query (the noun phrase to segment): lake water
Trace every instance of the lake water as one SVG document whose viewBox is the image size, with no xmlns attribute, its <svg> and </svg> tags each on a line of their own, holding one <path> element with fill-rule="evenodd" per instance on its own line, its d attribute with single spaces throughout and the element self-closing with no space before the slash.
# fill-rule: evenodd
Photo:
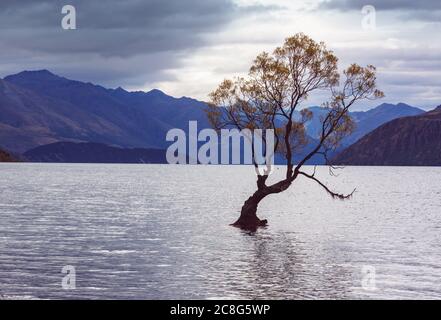
<svg viewBox="0 0 441 320">
<path fill-rule="evenodd" d="M 243 202 L 253 191 L 255 178 L 253 168 L 241 166 L 98 165 L 90 164 L 23 164 L 0 164 L 0 298 L 171 299 L 305 299 L 342 299 L 441 298 L 441 168 L 349 167 L 341 171 L 339 177 L 330 177 L 325 168 L 320 168 L 319 174 L 338 191 L 349 192 L 357 188 L 354 198 L 348 201 L 333 200 L 313 182 L 301 177 L 286 193 L 267 197 L 259 208 L 259 216 L 269 220 L 269 226 L 254 233 L 248 233 L 229 226 L 237 217 Z M 62 268 L 67 265 L 75 267 L 76 289 L 62 289 Z M 272 179 L 282 174 L 282 168 L 278 168 Z"/>
</svg>

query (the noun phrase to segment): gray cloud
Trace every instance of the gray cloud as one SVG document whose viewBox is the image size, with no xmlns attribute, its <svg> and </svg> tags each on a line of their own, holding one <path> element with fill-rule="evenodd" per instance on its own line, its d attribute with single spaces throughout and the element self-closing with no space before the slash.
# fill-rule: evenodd
<svg viewBox="0 0 441 320">
<path fill-rule="evenodd" d="M 42 52 L 92 52 L 108 56 L 117 55 L 123 56 L 169 50 L 176 50 L 202 45 L 201 34 L 215 30 L 232 20 L 240 9 L 229 0 L 189 0 L 185 1 L 177 0 L 168 1 L 154 0 L 145 1 L 133 0 L 124 1 L 114 0 L 98 1 L 76 0 L 69 3 L 75 6 L 77 13 L 77 30 L 64 31 L 60 25 L 62 17 L 61 9 L 66 2 L 53 0 L 39 1 L 1 1 L 0 26 L 2 32 L 1 40 L 8 45 L 19 48 Z"/>
<path fill-rule="evenodd" d="M 334 9 L 349 10 L 357 10 L 361 9 L 364 5 L 371 5 L 380 10 L 399 10 L 406 9 L 415 10 L 441 10 L 441 2 L 438 0 L 424 0 L 420 1 L 410 0 L 386 0 L 388 1 L 380 0 L 329 0 L 327 1 L 322 1 L 319 6 L 322 8 Z"/>
<path fill-rule="evenodd" d="M 140 86 L 151 81 L 169 80 L 168 69 L 177 67 L 183 54 L 187 55 L 205 45 L 210 33 L 217 31 L 240 16 L 258 13 L 264 10 L 277 10 L 275 6 L 268 7 L 256 5 L 241 8 L 231 0 L 144 0 L 105 0 L 101 1 L 79 0 L 64 1 L 50 0 L 35 1 L 31 0 L 1 0 L 0 5 L 0 73 L 4 75 L 24 69 L 45 68 L 70 76 L 83 75 L 85 80 L 102 81 L 108 86 L 116 82 L 111 79 L 116 79 L 121 83 Z M 61 9 L 66 4 L 71 4 L 76 8 L 77 18 L 77 30 L 62 30 L 61 25 L 62 16 Z"/>
<path fill-rule="evenodd" d="M 97 1 L 85 0 L 0 0 L 0 77 L 27 69 L 48 69 L 58 74 L 74 79 L 89 81 L 111 87 L 122 86 L 126 88 L 150 88 L 157 86 L 177 95 L 194 95 L 202 99 L 222 78 L 246 71 L 255 54 L 280 42 L 282 34 L 301 31 L 319 34 L 326 32 L 317 22 L 324 11 L 333 10 L 348 12 L 347 17 L 359 16 L 362 5 L 370 4 L 385 12 L 380 18 L 388 22 L 386 32 L 368 33 L 354 31 L 353 36 L 339 29 L 340 15 L 328 15 L 336 18 L 323 24 L 323 28 L 334 30 L 337 36 L 334 40 L 317 36 L 317 40 L 325 40 L 336 52 L 341 59 L 341 68 L 352 62 L 377 65 L 378 69 L 379 83 L 388 96 L 384 101 L 391 102 L 403 101 L 417 105 L 429 107 L 440 103 L 441 91 L 439 82 L 441 71 L 439 37 L 436 33 L 439 26 L 421 21 L 435 21 L 441 10 L 441 1 L 425 1 L 333 0 L 320 3 L 317 11 L 304 11 L 300 13 L 295 9 L 280 8 L 276 5 L 239 7 L 233 0 L 105 0 Z M 68 31 L 61 28 L 61 7 L 67 3 L 73 4 L 77 10 L 77 30 Z M 306 22 L 316 22 L 306 26 L 294 24 L 296 13 L 307 17 Z M 406 15 L 418 20 L 410 24 L 401 23 Z M 379 40 L 390 41 L 390 46 L 383 46 Z"/>
<path fill-rule="evenodd" d="M 377 69 L 378 84 L 380 89 L 385 92 L 386 98 L 382 101 L 394 103 L 404 102 L 430 110 L 441 103 L 441 62 L 439 58 L 441 55 L 441 48 L 431 48 L 427 45 L 422 44 L 418 47 L 407 48 L 404 50 L 401 48 L 377 48 L 368 50 L 357 48 L 342 48 L 335 50 L 337 54 L 341 59 L 341 66 L 347 66 L 349 63 L 356 62 L 362 65 L 371 64 L 375 65 Z M 378 101 L 365 104 L 371 107 L 377 105 Z"/>
<path fill-rule="evenodd" d="M 359 10 L 366 5 L 370 5 L 374 6 L 376 10 L 394 11 L 399 12 L 402 17 L 408 19 L 414 19 L 440 22 L 441 16 L 441 1 L 437 0 L 424 0 L 420 1 L 410 0 L 386 0 L 388 1 L 380 0 L 326 0 L 320 2 L 316 9 L 333 9 L 342 11 Z"/>
</svg>

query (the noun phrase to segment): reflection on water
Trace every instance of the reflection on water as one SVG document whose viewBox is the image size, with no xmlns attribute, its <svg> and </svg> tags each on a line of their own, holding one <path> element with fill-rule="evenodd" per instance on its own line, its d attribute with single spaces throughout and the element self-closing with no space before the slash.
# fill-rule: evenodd
<svg viewBox="0 0 441 320">
<path fill-rule="evenodd" d="M 265 199 L 259 210 L 260 217 L 269 219 L 269 226 L 254 233 L 245 232 L 227 225 L 235 220 L 242 203 L 254 189 L 253 169 L 246 167 L 131 165 L 0 164 L 0 298 L 38 298 L 197 299 L 236 298 L 248 299 L 358 298 L 441 298 L 441 218 L 439 214 L 441 168 L 346 168 L 340 177 L 328 180 L 340 191 L 351 191 L 354 186 L 359 190 L 350 202 L 333 201 L 310 181 L 300 180 L 288 192 Z M 61 286 L 62 268 L 67 265 L 74 265 L 76 273 L 76 290 L 63 290 Z M 364 266 L 374 267 L 376 290 L 367 290 L 361 286 Z M 403 174 L 412 184 L 402 183 Z"/>
<path fill-rule="evenodd" d="M 269 235 L 257 233 L 251 236 L 249 243 L 253 246 L 252 255 L 249 265 L 245 272 L 253 276 L 249 290 L 252 294 L 248 297 L 255 299 L 262 297 L 268 297 L 292 299 L 323 297 L 329 297 L 340 298 L 351 297 L 348 293 L 352 279 L 352 275 L 344 268 L 335 264 L 330 255 L 319 264 L 309 265 L 308 260 L 307 253 L 293 233 L 282 233 L 274 235 Z M 306 286 L 309 290 L 305 291 Z"/>
</svg>

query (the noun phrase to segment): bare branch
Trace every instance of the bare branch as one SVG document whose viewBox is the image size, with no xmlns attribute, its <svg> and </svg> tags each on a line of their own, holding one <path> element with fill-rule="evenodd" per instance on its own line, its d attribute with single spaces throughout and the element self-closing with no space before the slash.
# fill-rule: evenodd
<svg viewBox="0 0 441 320">
<path fill-rule="evenodd" d="M 355 188 L 350 194 L 346 195 L 337 193 L 332 191 L 323 183 L 313 175 L 310 175 L 302 171 L 299 171 L 299 175 L 300 174 L 308 178 L 313 180 L 318 183 L 321 187 L 325 189 L 328 194 L 333 198 L 336 199 L 345 200 L 351 198 L 356 190 Z"/>
</svg>

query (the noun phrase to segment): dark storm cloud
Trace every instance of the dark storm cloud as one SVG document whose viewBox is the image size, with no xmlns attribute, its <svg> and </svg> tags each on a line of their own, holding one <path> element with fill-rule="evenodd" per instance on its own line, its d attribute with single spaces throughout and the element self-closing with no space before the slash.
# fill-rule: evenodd
<svg viewBox="0 0 441 320">
<path fill-rule="evenodd" d="M 241 10 L 229 0 L 151 0 L 147 1 L 133 0 L 124 1 L 116 0 L 94 1 L 87 0 L 61 1 L 50 0 L 42 1 L 18 1 L 2 0 L 0 6 L 0 27 L 2 31 L 2 40 L 15 47 L 44 52 L 92 52 L 107 55 L 128 55 L 193 47 L 201 45 L 202 41 L 200 35 L 214 30 L 227 23 Z M 62 17 L 61 8 L 68 3 L 75 6 L 77 13 L 77 30 L 73 31 L 63 30 L 60 25 Z"/>
<path fill-rule="evenodd" d="M 92 81 L 116 78 L 121 82 L 141 85 L 147 82 L 168 79 L 167 70 L 178 66 L 181 57 L 205 45 L 210 33 L 217 31 L 238 17 L 276 8 L 255 5 L 247 7 L 239 7 L 231 0 L 79 0 L 38 0 L 0 0 L 0 71 L 3 75 L 23 69 L 46 68 L 60 72 L 65 72 L 67 76 L 82 75 Z M 77 16 L 77 30 L 65 30 L 61 29 L 62 7 L 67 4 L 74 5 Z M 140 73 L 149 74 L 140 82 Z M 114 83 L 106 80 L 106 84 Z"/>
<path fill-rule="evenodd" d="M 407 18 L 411 18 L 420 20 L 435 21 L 441 21 L 441 0 L 424 0 L 420 1 L 414 0 L 340 0 L 328 0 L 320 2 L 317 8 L 320 9 L 334 9 L 343 11 L 356 10 L 361 10 L 362 7 L 366 5 L 370 5 L 374 6 L 376 10 L 384 10 L 400 12 L 401 14 Z"/>
<path fill-rule="evenodd" d="M 327 1 L 323 1 L 320 5 L 321 7 L 326 8 L 338 9 L 347 10 L 359 9 L 366 5 L 372 5 L 378 9 L 389 10 L 411 9 L 414 10 L 441 10 L 441 2 L 438 0 L 424 0 L 420 1 L 412 0 L 350 0 L 329 0 Z"/>
<path fill-rule="evenodd" d="M 212 0 L 208 1 L 198 0 L 170 0 L 166 1 L 160 0 L 68 0 L 38 0 L 2 0 L 0 4 L 2 18 L 0 22 L 3 26 L 8 25 L 12 27 L 31 26 L 48 26 L 59 25 L 61 9 L 64 5 L 72 5 L 77 9 L 84 28 L 131 28 L 144 27 L 171 22 L 182 26 L 182 22 L 188 26 L 201 24 L 201 20 L 209 16 L 213 21 L 209 24 L 215 24 L 236 7 L 230 0 Z M 192 21 L 185 18 L 192 17 Z"/>
</svg>

